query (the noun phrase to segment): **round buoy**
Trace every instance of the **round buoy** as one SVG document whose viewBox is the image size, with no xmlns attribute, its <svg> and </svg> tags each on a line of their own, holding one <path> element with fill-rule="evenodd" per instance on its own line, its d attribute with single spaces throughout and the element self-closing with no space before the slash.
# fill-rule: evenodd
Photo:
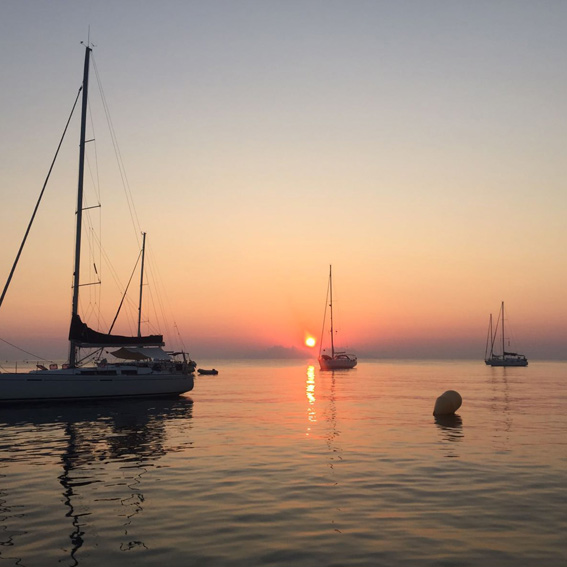
<svg viewBox="0 0 567 567">
<path fill-rule="evenodd" d="M 462 404 L 462 399 L 461 395 L 457 392 L 453 390 L 448 390 L 438 397 L 435 403 L 433 414 L 434 416 L 441 415 L 447 415 L 454 414 L 455 411 L 459 409 Z"/>
</svg>

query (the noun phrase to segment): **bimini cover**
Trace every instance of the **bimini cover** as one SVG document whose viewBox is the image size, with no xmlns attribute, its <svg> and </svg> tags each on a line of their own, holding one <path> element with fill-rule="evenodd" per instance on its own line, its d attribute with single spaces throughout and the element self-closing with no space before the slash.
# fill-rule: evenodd
<svg viewBox="0 0 567 567">
<path fill-rule="evenodd" d="M 151 348 L 147 347 L 124 347 L 110 353 L 115 357 L 126 360 L 134 360 L 138 361 L 147 360 L 170 360 L 170 356 L 165 351 L 158 347 Z"/>
</svg>

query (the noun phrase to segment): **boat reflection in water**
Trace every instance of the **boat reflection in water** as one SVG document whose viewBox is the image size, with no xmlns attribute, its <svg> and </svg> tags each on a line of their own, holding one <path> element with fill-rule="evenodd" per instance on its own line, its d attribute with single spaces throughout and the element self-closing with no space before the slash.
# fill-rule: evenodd
<svg viewBox="0 0 567 567">
<path fill-rule="evenodd" d="M 49 516 L 48 523 L 58 526 L 67 524 L 69 545 L 64 546 L 67 560 L 58 557 L 57 561 L 72 565 L 79 565 L 79 550 L 89 538 L 91 549 L 100 529 L 94 526 L 100 520 L 104 528 L 117 523 L 111 521 L 112 515 L 120 517 L 121 533 L 109 534 L 113 544 L 125 552 L 135 547 L 147 548 L 144 541 L 132 535 L 134 518 L 143 512 L 144 496 L 143 475 L 170 451 L 178 451 L 191 444 L 185 432 L 191 425 L 193 401 L 185 396 L 170 399 L 138 399 L 56 404 L 2 408 L 0 424 L 5 433 L 0 465 L 6 478 L 11 474 L 10 467 L 16 463 L 27 466 L 40 464 L 45 465 L 38 474 L 45 475 L 45 470 L 54 471 L 54 478 L 43 478 L 44 483 L 58 482 L 63 489 L 63 506 L 59 512 L 43 502 L 28 506 L 17 503 L 20 484 L 15 484 L 14 495 L 5 486 L 2 492 L 3 517 L 0 524 L 13 540 L 7 544 L 21 551 L 33 546 L 34 536 L 29 527 Z M 27 564 L 20 556 L 17 561 Z"/>
</svg>

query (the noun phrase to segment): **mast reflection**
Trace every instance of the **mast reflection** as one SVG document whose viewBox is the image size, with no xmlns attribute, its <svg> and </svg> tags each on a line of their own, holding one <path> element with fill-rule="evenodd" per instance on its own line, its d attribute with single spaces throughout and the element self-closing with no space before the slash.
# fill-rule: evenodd
<svg viewBox="0 0 567 567">
<path fill-rule="evenodd" d="M 105 514 L 108 505 L 118 501 L 127 513 L 113 512 L 123 518 L 124 538 L 119 545 L 122 552 L 141 547 L 147 548 L 145 542 L 132 538 L 130 533 L 135 517 L 144 511 L 143 476 L 163 456 L 172 451 L 178 451 L 191 444 L 186 435 L 181 436 L 183 446 L 167 446 L 169 428 L 173 426 L 189 427 L 192 416 L 192 399 L 180 397 L 173 399 L 149 399 L 79 403 L 44 406 L 3 408 L 0 423 L 13 426 L 16 430 L 29 430 L 29 425 L 56 430 L 58 425 L 62 425 L 60 439 L 65 442 L 59 457 L 62 472 L 56 477 L 63 490 L 64 517 L 70 519 L 69 544 L 65 551 L 68 564 L 74 566 L 79 564 L 80 550 L 87 541 L 96 518 L 89 519 L 94 510 Z M 18 450 L 18 435 L 12 439 L 13 447 L 6 447 L 12 453 Z M 115 482 L 112 468 L 122 473 L 124 481 Z M 34 457 L 23 455 L 23 462 L 31 462 Z M 93 497 L 93 488 L 98 495 Z"/>
<path fill-rule="evenodd" d="M 513 413 L 511 409 L 510 389 L 508 368 L 505 367 L 496 369 L 497 371 L 491 373 L 489 382 L 492 392 L 492 397 L 490 401 L 490 409 L 494 421 L 492 429 L 493 433 L 492 437 L 495 444 L 500 450 L 508 450 L 509 447 L 510 437 L 513 427 Z"/>
</svg>

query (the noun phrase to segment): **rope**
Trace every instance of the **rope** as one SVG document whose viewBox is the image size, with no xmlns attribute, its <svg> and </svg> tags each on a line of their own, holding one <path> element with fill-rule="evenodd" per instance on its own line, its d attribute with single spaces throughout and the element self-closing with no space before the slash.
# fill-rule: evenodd
<svg viewBox="0 0 567 567">
<path fill-rule="evenodd" d="M 127 294 L 130 284 L 132 280 L 141 256 L 142 252 L 140 252 L 125 289 L 121 300 L 116 313 L 109 330 L 109 333 L 111 333 L 118 317 Z"/>
<path fill-rule="evenodd" d="M 139 244 L 139 233 L 141 233 L 140 224 L 134 203 L 132 192 L 129 184 L 119 146 L 117 136 L 115 131 L 106 99 L 94 57 L 92 60 L 103 107 L 106 117 L 119 171 L 122 181 L 123 188 L 125 193 L 130 215 L 138 244 Z"/>
<path fill-rule="evenodd" d="M 30 231 L 40 204 L 53 168 L 63 141 L 66 133 L 82 89 L 82 85 L 79 89 L 78 93 L 59 143 L 54 157 L 45 180 L 37 202 L 23 239 L 17 254 L 0 299 L 0 307 L 1 307 L 14 273 L 28 236 Z"/>
<path fill-rule="evenodd" d="M 329 278 L 328 282 L 327 291 L 325 302 L 325 305 L 323 321 L 321 333 L 321 339 L 319 345 L 319 356 L 321 356 L 322 349 L 325 329 L 326 319 L 327 309 L 329 300 L 330 280 Z"/>
<path fill-rule="evenodd" d="M 45 361 L 50 360 L 38 355 L 25 350 L 19 347 L 0 337 L 0 341 L 1 341 L 10 346 L 22 352 L 31 356 L 36 359 Z"/>
<path fill-rule="evenodd" d="M 51 164 L 35 207 L 21 244 L 6 283 L 1 296 L 0 297 L 0 308 L 2 304 L 14 274 L 28 236 L 29 234 L 39 207 L 56 160 L 64 139 L 82 89 L 82 85 L 78 92 L 70 114 L 57 148 L 56 152 Z M 44 360 L 48 360 L 45 358 L 37 355 L 19 347 L 0 337 L 0 341 L 16 349 L 37 359 Z"/>
</svg>

